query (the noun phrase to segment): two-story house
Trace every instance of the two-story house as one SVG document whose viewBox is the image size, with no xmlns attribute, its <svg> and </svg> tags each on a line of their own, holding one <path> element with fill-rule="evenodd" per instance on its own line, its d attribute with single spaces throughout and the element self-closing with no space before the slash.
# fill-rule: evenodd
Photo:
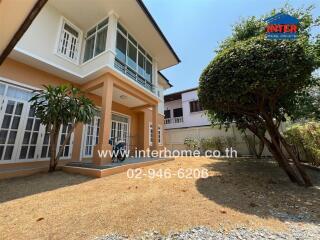
<svg viewBox="0 0 320 240">
<path fill-rule="evenodd" d="M 49 0 L 41 10 L 9 56 L 0 67 L 0 169 L 8 169 L 18 167 L 47 165 L 49 158 L 49 139 L 44 127 L 36 117 L 28 101 L 36 89 L 42 89 L 44 85 L 56 85 L 70 83 L 87 93 L 101 111 L 90 124 L 80 125 L 76 128 L 69 143 L 64 148 L 62 160 L 91 161 L 96 164 L 103 164 L 111 160 L 99 157 L 97 150 L 110 150 L 109 138 L 124 140 L 131 149 L 159 149 L 163 143 L 163 91 L 171 86 L 167 79 L 159 71 L 178 64 L 180 60 L 141 0 Z M 70 126 L 63 126 L 60 133 L 61 140 L 66 136 Z"/>
</svg>

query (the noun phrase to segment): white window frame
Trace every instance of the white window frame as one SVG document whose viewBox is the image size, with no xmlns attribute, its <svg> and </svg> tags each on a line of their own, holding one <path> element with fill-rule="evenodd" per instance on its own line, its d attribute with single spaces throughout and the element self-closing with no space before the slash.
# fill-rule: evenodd
<svg viewBox="0 0 320 240">
<path fill-rule="evenodd" d="M 45 132 L 45 126 L 40 123 L 40 128 L 38 132 L 38 136 L 34 158 L 32 160 L 31 158 L 19 159 L 21 148 L 23 144 L 22 143 L 25 131 L 25 127 L 28 119 L 28 111 L 31 104 L 26 100 L 13 98 L 6 96 L 9 87 L 13 87 L 27 92 L 31 92 L 35 90 L 39 90 L 39 88 L 35 88 L 26 84 L 21 84 L 18 82 L 5 78 L 0 77 L 0 82 L 5 85 L 5 89 L 3 95 L 0 95 L 0 101 L 2 106 L 5 101 L 9 100 L 18 101 L 22 101 L 25 105 L 23 109 L 22 118 L 19 125 L 18 131 L 15 142 L 15 146 L 14 151 L 12 156 L 12 160 L 0 160 L 0 164 L 15 163 L 31 162 L 44 161 L 48 161 L 49 157 L 41 158 L 41 154 Z M 74 132 L 73 133 L 70 140 L 70 147 L 69 156 L 65 157 L 61 157 L 60 159 L 70 159 L 72 155 L 73 144 L 73 140 Z M 2 123 L 3 114 L 0 117 L 0 125 Z M 61 131 L 60 129 L 59 138 L 60 142 Z M 58 143 L 56 151 L 60 148 Z M 2 110 L 5 111 L 4 105 Z"/>
<path fill-rule="evenodd" d="M 149 134 L 148 138 L 149 136 L 149 146 L 153 146 L 153 131 L 152 122 L 149 122 L 149 129 L 148 130 Z"/>
<path fill-rule="evenodd" d="M 84 41 L 85 43 L 83 47 L 82 62 L 84 64 L 99 56 L 105 52 L 107 51 L 107 47 L 108 46 L 105 46 L 105 50 L 100 53 L 96 55 L 95 54 L 96 47 L 97 41 L 97 37 L 98 33 L 106 28 L 107 30 L 107 37 L 105 38 L 108 38 L 108 32 L 109 22 L 109 18 L 107 17 L 105 18 L 104 18 L 97 23 L 91 27 L 90 27 L 88 31 L 86 31 L 85 37 Z M 95 35 L 94 46 L 93 53 L 93 57 L 84 61 L 85 52 L 87 41 L 87 39 L 93 36 L 94 35 Z M 107 20 L 107 24 L 100 29 L 98 29 L 98 25 L 104 21 Z M 87 33 L 94 28 L 95 28 L 95 32 L 89 36 L 87 36 Z M 108 44 L 106 42 L 106 45 Z M 107 41 L 107 39 L 105 40 Z"/>
<path fill-rule="evenodd" d="M 163 126 L 162 125 L 158 125 L 158 143 L 161 147 L 163 144 Z"/>
<path fill-rule="evenodd" d="M 57 37 L 55 50 L 55 54 L 60 57 L 74 64 L 75 64 L 79 65 L 80 63 L 82 47 L 82 43 L 83 35 L 82 31 L 70 21 L 64 17 L 61 17 L 60 24 L 59 33 L 58 31 Z M 77 52 L 76 57 L 77 58 L 73 59 L 60 52 L 61 43 L 60 42 L 64 32 L 64 25 L 67 24 L 75 30 L 78 34 L 78 38 L 77 47 L 76 46 Z"/>
<path fill-rule="evenodd" d="M 119 29 L 117 25 L 117 33 L 119 32 L 126 40 L 126 59 L 124 64 L 131 69 L 138 75 L 141 76 L 138 71 L 139 52 L 140 53 L 146 58 L 144 59 L 150 63 L 151 63 L 151 76 L 150 83 L 153 84 L 154 84 L 154 77 L 155 79 L 154 72 L 154 66 L 153 62 L 154 58 L 144 47 L 140 44 L 139 43 L 133 35 L 129 33 L 127 29 L 123 24 L 118 21 L 118 25 L 119 24 L 125 29 L 126 33 L 126 34 Z M 128 48 L 129 42 L 136 47 L 137 51 L 136 58 L 136 67 L 134 70 L 128 63 L 128 56 L 129 46 Z M 129 34 L 136 42 L 136 44 L 129 39 Z M 149 82 L 145 77 L 146 76 L 142 76 L 144 80 L 148 81 Z M 143 53 L 140 49 L 141 47 L 144 51 Z M 117 43 L 117 36 L 116 38 L 116 45 Z M 150 57 L 150 58 L 147 56 L 148 54 Z M 144 65 L 146 64 L 145 62 Z"/>
<path fill-rule="evenodd" d="M 94 116 L 93 123 L 92 145 L 89 145 L 92 147 L 92 151 L 91 154 L 87 155 L 86 156 L 86 151 L 85 151 L 87 146 L 86 141 L 88 134 L 87 136 L 87 131 L 90 124 L 84 124 L 83 127 L 82 146 L 81 150 L 81 154 L 82 158 L 92 158 L 93 156 L 94 148 L 96 144 L 96 139 L 98 138 L 99 140 L 99 136 L 98 129 L 101 130 L 101 120 L 100 116 Z M 98 123 L 99 121 L 99 125 L 98 127 Z"/>
<path fill-rule="evenodd" d="M 128 119 L 127 126 L 127 135 L 128 139 L 127 144 L 127 149 L 130 149 L 131 139 L 130 140 L 131 128 L 131 116 L 121 113 L 114 111 L 112 111 L 112 115 L 117 115 L 115 116 L 123 117 Z M 109 139 L 113 138 L 112 137 L 112 126 L 111 126 L 110 135 Z M 111 120 L 110 126 L 112 123 L 115 120 Z M 120 121 L 116 121 L 114 122 L 118 122 Z M 122 123 L 121 121 L 120 123 Z"/>
</svg>

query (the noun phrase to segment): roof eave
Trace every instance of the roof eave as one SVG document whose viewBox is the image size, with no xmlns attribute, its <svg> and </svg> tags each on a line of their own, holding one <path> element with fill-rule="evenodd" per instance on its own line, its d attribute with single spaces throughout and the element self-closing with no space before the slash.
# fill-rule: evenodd
<svg viewBox="0 0 320 240">
<path fill-rule="evenodd" d="M 175 58 L 177 62 L 177 64 L 181 62 L 181 61 L 171 45 L 164 35 L 160 28 L 157 24 L 156 22 L 147 8 L 144 4 L 142 0 L 136 0 L 136 1 L 141 8 L 149 19 L 152 24 L 159 34 L 162 39 L 166 44 Z"/>
</svg>

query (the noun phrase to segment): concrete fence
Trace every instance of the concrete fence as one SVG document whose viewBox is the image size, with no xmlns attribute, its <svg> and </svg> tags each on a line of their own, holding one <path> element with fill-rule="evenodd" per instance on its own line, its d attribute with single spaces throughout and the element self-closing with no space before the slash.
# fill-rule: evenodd
<svg viewBox="0 0 320 240">
<path fill-rule="evenodd" d="M 234 140 L 234 146 L 226 146 L 231 147 L 237 151 L 239 155 L 251 155 L 242 134 L 240 132 L 236 127 L 232 126 L 227 131 L 223 128 L 221 129 L 217 126 L 213 128 L 212 126 L 203 126 L 201 127 L 180 128 L 176 129 L 168 129 L 164 130 L 164 139 L 165 147 L 171 151 L 176 150 L 185 150 L 188 148 L 184 144 L 184 140 L 187 138 L 197 139 L 198 140 L 202 139 L 206 139 L 214 137 L 219 137 L 223 138 L 232 137 Z M 269 151 L 265 149 L 262 155 L 266 156 L 270 156 Z"/>
</svg>

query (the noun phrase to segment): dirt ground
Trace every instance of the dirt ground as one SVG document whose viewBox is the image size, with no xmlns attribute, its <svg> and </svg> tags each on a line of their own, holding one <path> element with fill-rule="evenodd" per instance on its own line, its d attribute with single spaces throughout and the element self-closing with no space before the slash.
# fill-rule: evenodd
<svg viewBox="0 0 320 240">
<path fill-rule="evenodd" d="M 136 235 L 146 231 L 155 230 L 165 234 L 170 231 L 184 230 L 196 226 L 207 226 L 217 229 L 230 229 L 242 226 L 253 228 L 266 228 L 276 231 L 286 231 L 283 216 L 294 216 L 291 220 L 303 224 L 313 221 L 319 224 L 320 220 L 320 188 L 316 187 L 308 189 L 296 186 L 288 182 L 287 178 L 275 164 L 266 160 L 261 161 L 240 159 L 218 159 L 183 157 L 172 161 L 143 168 L 143 173 L 148 173 L 148 169 L 170 169 L 171 174 L 177 173 L 179 169 L 198 169 L 205 168 L 209 170 L 209 177 L 204 179 L 181 179 L 176 176 L 166 179 L 162 177 L 151 178 L 144 176 L 140 179 L 134 179 L 128 178 L 126 173 L 119 174 L 99 179 L 93 179 L 82 176 L 58 172 L 51 174 L 40 174 L 28 177 L 0 181 L 0 239 L 93 239 L 97 236 L 113 233 Z M 313 179 L 319 187 L 319 178 L 320 172 L 313 172 Z"/>
</svg>

